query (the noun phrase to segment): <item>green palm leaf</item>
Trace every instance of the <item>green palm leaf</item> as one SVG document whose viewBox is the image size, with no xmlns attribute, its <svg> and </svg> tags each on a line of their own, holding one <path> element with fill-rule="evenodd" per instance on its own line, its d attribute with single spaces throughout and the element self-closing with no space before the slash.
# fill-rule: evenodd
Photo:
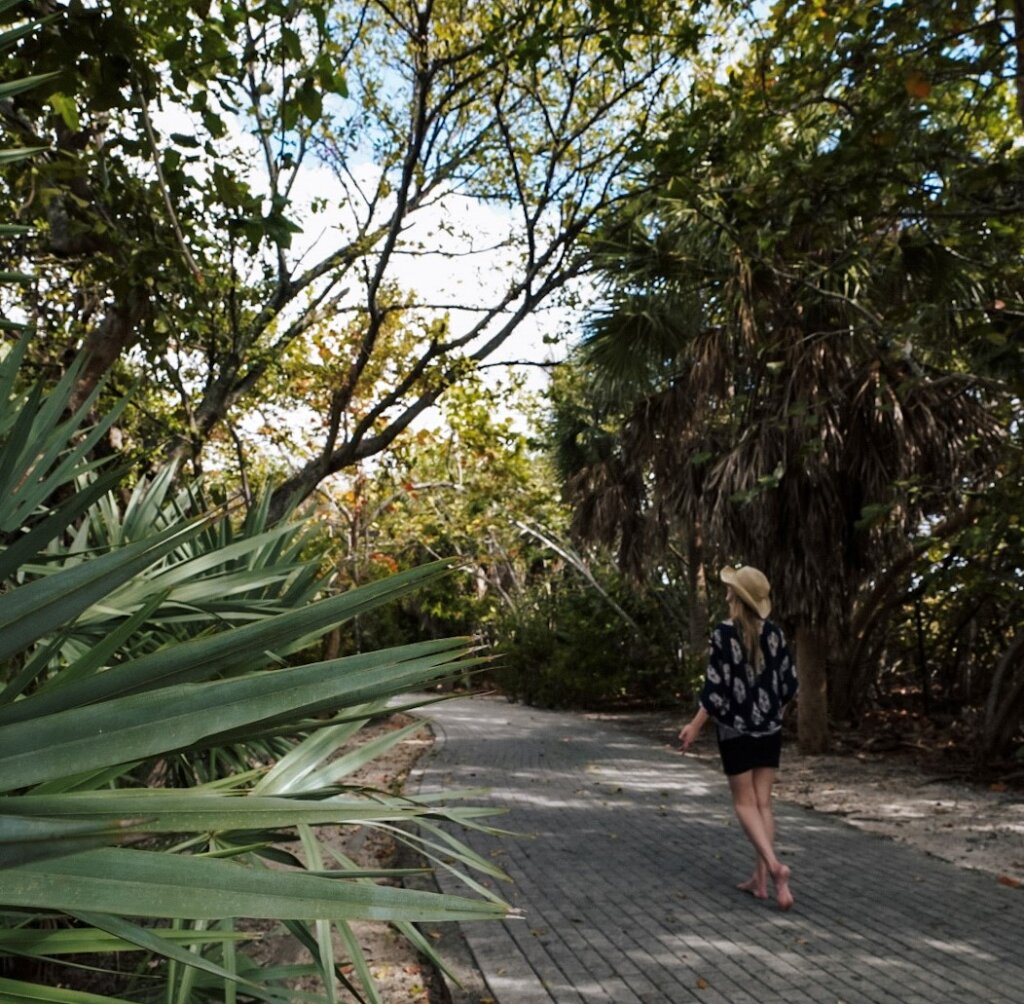
<svg viewBox="0 0 1024 1004">
<path fill-rule="evenodd" d="M 420 643 L 369 655 L 352 656 L 301 667 L 252 674 L 235 679 L 161 689 L 113 699 L 11 724 L 0 730 L 0 790 L 13 790 L 42 782 L 186 748 L 199 748 L 232 731 L 262 723 L 284 723 L 306 714 L 413 689 L 452 671 L 454 661 L 461 656 L 465 643 L 459 639 Z M 8 706 L 14 708 L 31 703 L 27 700 Z"/>
<path fill-rule="evenodd" d="M 45 577 L 38 579 L 0 596 L 0 660 L 8 658 L 51 632 L 54 625 L 69 622 L 103 598 L 107 593 L 154 563 L 200 529 L 201 523 L 191 526 L 175 527 L 149 539 Z"/>
<path fill-rule="evenodd" d="M 27 817 L 16 815 L 0 815 L 0 871 L 31 862 L 66 855 L 112 843 L 125 835 L 121 822 L 71 821 L 60 818 Z"/>
<path fill-rule="evenodd" d="M 337 783 L 343 778 L 374 760 L 408 736 L 422 729 L 424 724 L 418 720 L 404 727 L 385 734 L 333 759 L 326 765 L 294 779 L 286 785 L 276 786 L 272 789 L 280 793 L 294 794 L 325 789 Z"/>
<path fill-rule="evenodd" d="M 352 738 L 369 720 L 373 711 L 379 714 L 385 702 L 376 702 L 367 706 L 367 715 L 363 717 L 354 717 L 335 725 L 324 728 L 306 738 L 275 764 L 272 768 L 253 788 L 253 795 L 287 795 L 296 790 L 321 762 L 334 754 L 341 746 Z"/>
<path fill-rule="evenodd" d="M 96 994 L 64 988 L 52 988 L 11 979 L 0 977 L 0 998 L 7 1004 L 62 1004 L 134 1004 L 123 998 Z"/>
<path fill-rule="evenodd" d="M 200 943 L 219 944 L 251 940 L 252 935 L 240 932 L 216 930 L 204 931 L 200 937 L 194 931 L 163 928 L 144 928 L 149 938 L 158 938 L 159 942 L 150 941 L 144 946 L 140 946 L 136 937 L 126 937 L 104 930 L 81 928 L 23 928 L 0 930 L 0 953 L 11 954 L 40 959 L 69 955 L 114 953 L 125 951 L 137 951 L 140 947 L 158 947 L 167 944 L 187 945 Z M 113 927 L 112 919 L 106 915 L 79 913 L 77 917 L 95 928 L 101 919 L 105 927 Z M 126 933 L 136 925 L 128 925 L 121 932 Z"/>
<path fill-rule="evenodd" d="M 122 848 L 106 848 L 9 869 L 4 874 L 4 901 L 11 906 L 74 912 L 82 910 L 120 915 L 206 919 L 247 916 L 274 919 L 302 919 L 306 918 L 400 920 L 418 922 L 482 919 L 504 915 L 504 908 L 493 902 L 345 881 L 341 872 L 338 879 L 246 867 L 233 862 Z"/>
<path fill-rule="evenodd" d="M 118 483 L 124 477 L 124 469 L 107 470 L 71 497 L 20 536 L 9 546 L 0 553 L 0 581 L 12 575 L 51 541 L 83 515 L 94 502 Z"/>
<path fill-rule="evenodd" d="M 338 780 L 412 731 L 416 724 L 330 758 L 393 698 L 482 661 L 468 656 L 466 639 L 445 639 L 300 665 L 286 663 L 326 630 L 437 580 L 452 566 L 442 561 L 310 603 L 322 586 L 303 525 L 266 526 L 266 505 L 255 505 L 241 525 L 205 513 L 200 486 L 176 490 L 171 468 L 134 487 L 126 502 L 111 490 L 121 473 L 99 473 L 89 453 L 117 415 L 108 414 L 83 435 L 79 430 L 87 407 L 66 418 L 77 365 L 50 392 L 17 386 L 23 340 L 0 363 L 0 533 L 6 528 L 7 548 L 0 548 L 0 649 L 0 857 L 0 904 L 20 919 L 0 928 L 0 950 L 45 959 L 81 951 L 146 951 L 167 959 L 165 998 L 184 1002 L 210 992 L 276 1002 L 319 998 L 275 985 L 298 974 L 294 967 L 259 968 L 205 928 L 207 919 L 249 916 L 281 919 L 330 971 L 330 925 L 349 938 L 351 919 L 382 919 L 407 926 L 416 921 L 503 916 L 508 907 L 467 875 L 468 899 L 377 885 L 375 879 L 401 877 L 397 870 L 358 869 L 340 858 L 338 870 L 314 873 L 322 860 L 314 827 L 326 825 L 391 827 L 426 818 L 471 825 L 494 810 L 472 806 L 449 808 L 438 799 L 338 794 Z M 0 985 L 2 1000 L 115 1001 L 119 999 L 7 980 Z M 186 764 L 181 783 L 195 785 L 196 766 L 209 764 L 208 783 L 176 789 L 142 787 L 153 770 Z M 88 927 L 48 942 L 32 914 L 64 913 Z M 300 828 L 306 850 L 307 868 L 274 842 Z M 494 871 L 489 863 L 438 837 L 467 868 Z M 171 917 L 173 934 L 134 924 L 131 917 Z M 253 767 L 288 749 L 277 769 Z M 260 858 L 281 860 L 289 870 L 259 867 Z M 174 852 L 160 849 L 174 836 Z"/>
<path fill-rule="evenodd" d="M 88 911 L 78 911 L 73 914 L 80 921 L 113 937 L 122 945 L 149 951 L 220 978 L 250 986 L 258 986 L 242 976 L 210 961 L 197 952 L 188 950 L 188 946 L 218 941 L 217 936 L 207 938 L 207 932 L 155 931 L 151 928 L 143 927 L 116 916 Z M 228 940 L 237 939 L 240 935 L 228 933 Z M 186 935 L 187 941 L 183 946 L 175 942 L 185 940 L 181 935 Z"/>
<path fill-rule="evenodd" d="M 132 832 L 162 833 L 273 830 L 299 823 L 311 825 L 332 824 L 338 825 L 369 822 L 395 822 L 421 815 L 451 818 L 464 822 L 471 818 L 495 814 L 498 810 L 488 807 L 439 808 L 426 798 L 376 796 L 372 799 L 340 796 L 305 798 L 237 793 L 225 794 L 202 790 L 146 789 L 118 789 L 105 791 L 85 791 L 51 795 L 28 794 L 9 801 L 7 808 L 13 818 L 48 818 L 59 812 L 62 819 L 94 826 L 134 818 Z"/>
<path fill-rule="evenodd" d="M 71 708 L 170 685 L 206 678 L 240 667 L 252 665 L 253 658 L 266 663 L 266 652 L 273 651 L 280 657 L 304 646 L 310 638 L 327 629 L 400 596 L 443 574 L 451 565 L 446 561 L 419 567 L 308 606 L 209 637 L 191 640 L 113 668 L 89 679 L 44 691 L 0 709 L 0 725 L 23 721 Z M 18 649 L 2 634 L 5 623 L 15 624 L 15 615 L 30 623 L 20 624 L 21 634 L 42 634 L 49 619 L 36 616 L 33 609 L 45 600 L 51 607 L 66 606 L 63 576 L 95 582 L 89 596 L 95 602 L 103 587 L 88 569 L 107 559 L 116 567 L 111 576 L 122 581 L 131 573 L 117 567 L 116 557 L 124 554 L 149 553 L 143 545 L 136 544 L 84 566 L 78 566 L 0 597 L 0 651 Z M 39 599 L 26 603 L 19 595 L 32 587 Z M 173 547 L 172 533 L 164 541 L 160 555 Z M 141 562 L 135 567 L 144 568 L 147 563 Z M 9 614 L 8 604 L 16 607 Z"/>
</svg>

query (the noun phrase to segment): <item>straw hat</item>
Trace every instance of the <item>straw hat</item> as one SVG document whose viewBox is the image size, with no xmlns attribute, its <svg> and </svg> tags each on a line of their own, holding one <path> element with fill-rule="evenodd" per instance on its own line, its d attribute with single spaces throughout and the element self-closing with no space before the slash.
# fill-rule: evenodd
<svg viewBox="0 0 1024 1004">
<path fill-rule="evenodd" d="M 767 618 L 773 606 L 769 598 L 770 588 L 769 581 L 761 571 L 750 566 L 742 566 L 735 568 L 727 566 L 721 570 L 720 577 L 722 581 L 732 587 L 737 596 L 742 600 L 762 618 Z"/>
</svg>

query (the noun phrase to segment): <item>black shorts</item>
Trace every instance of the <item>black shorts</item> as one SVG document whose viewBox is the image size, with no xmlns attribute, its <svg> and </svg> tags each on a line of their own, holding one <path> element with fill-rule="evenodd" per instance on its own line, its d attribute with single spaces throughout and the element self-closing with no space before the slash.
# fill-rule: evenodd
<svg viewBox="0 0 1024 1004">
<path fill-rule="evenodd" d="M 756 768 L 768 767 L 779 768 L 783 733 L 779 730 L 771 734 L 763 736 L 754 736 L 742 735 L 727 739 L 719 739 L 719 749 L 725 774 L 730 776 L 741 774 Z"/>
</svg>

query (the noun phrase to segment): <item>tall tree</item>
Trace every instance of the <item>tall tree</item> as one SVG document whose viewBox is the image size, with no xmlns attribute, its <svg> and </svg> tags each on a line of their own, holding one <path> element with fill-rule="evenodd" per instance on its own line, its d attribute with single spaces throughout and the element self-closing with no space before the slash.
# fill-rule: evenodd
<svg viewBox="0 0 1024 1004">
<path fill-rule="evenodd" d="M 309 494 L 324 477 L 383 450 L 467 370 L 497 351 L 530 313 L 570 287 L 587 268 L 579 238 L 619 196 L 622 165 L 654 114 L 673 100 L 683 55 L 699 38 L 692 24 L 665 33 L 654 4 L 530 2 L 509 7 L 440 0 L 425 3 L 330 0 L 256 5 L 178 0 L 83 7 L 41 0 L 35 5 L 57 14 L 44 39 L 23 41 L 18 58 L 33 70 L 60 73 L 53 87 L 4 107 L 5 126 L 53 154 L 33 169 L 9 176 L 6 185 L 23 218 L 47 223 L 48 285 L 69 292 L 39 323 L 91 352 L 79 397 L 113 366 L 144 370 L 150 385 L 169 388 L 177 402 L 170 426 L 151 430 L 150 450 L 169 437 L 171 455 L 200 460 L 204 445 L 259 389 L 284 352 L 315 330 L 330 329 L 336 343 L 324 433 L 316 455 L 295 469 L 276 495 L 275 509 Z M 460 294 L 409 278 L 430 260 L 448 272 L 479 259 L 478 278 Z M 392 361 L 387 332 L 398 326 L 412 336 L 402 358 Z"/>
<path fill-rule="evenodd" d="M 827 8 L 779 4 L 754 29 L 749 49 L 727 75 L 710 66 L 697 76 L 689 99 L 648 150 L 641 184 L 661 189 L 609 223 L 603 248 L 610 306 L 595 324 L 586 355 L 614 409 L 627 411 L 613 448 L 573 474 L 582 531 L 607 537 L 626 535 L 634 559 L 679 530 L 707 536 L 714 557 L 757 563 L 773 581 L 777 605 L 795 623 L 802 680 L 800 728 L 802 747 L 817 752 L 827 747 L 827 674 L 850 648 L 851 615 L 871 599 L 880 576 L 917 552 L 918 537 L 941 534 L 942 520 L 970 519 L 970 499 L 999 475 L 995 458 L 1011 403 L 992 357 L 1020 359 L 1020 208 L 1024 163 L 1015 145 L 1012 97 L 1001 76 L 1006 52 L 987 43 L 1002 22 L 945 4 L 840 3 Z"/>
</svg>

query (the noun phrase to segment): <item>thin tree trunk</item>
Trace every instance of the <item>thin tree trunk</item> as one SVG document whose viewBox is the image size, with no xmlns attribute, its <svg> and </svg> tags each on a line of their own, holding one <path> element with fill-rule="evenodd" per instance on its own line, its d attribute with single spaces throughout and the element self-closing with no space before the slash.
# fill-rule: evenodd
<svg viewBox="0 0 1024 1004">
<path fill-rule="evenodd" d="M 1024 673 L 1019 666 L 1024 658 L 1024 630 L 1019 630 L 998 662 L 986 702 L 980 748 L 984 760 L 1003 754 L 1020 725 L 1024 707 Z"/>
<path fill-rule="evenodd" d="M 916 660 L 921 689 L 922 707 L 925 717 L 930 716 L 932 710 L 931 691 L 931 683 L 926 650 L 923 599 L 919 592 L 914 601 L 915 607 L 914 617 L 916 641 Z"/>
<path fill-rule="evenodd" d="M 1024 0 L 1014 0 L 1013 6 L 1014 20 L 1014 41 L 1016 53 L 1015 79 L 1016 87 L 1016 105 L 1018 116 L 1024 124 Z"/>
<path fill-rule="evenodd" d="M 702 655 L 706 650 L 707 618 L 707 586 L 702 533 L 699 524 L 692 528 L 688 541 L 687 582 L 689 594 L 689 634 L 688 645 L 691 655 L 696 656 Z"/>
<path fill-rule="evenodd" d="M 341 630 L 338 626 L 328 632 L 321 641 L 320 656 L 321 661 L 328 661 L 337 658 L 341 650 Z"/>
<path fill-rule="evenodd" d="M 838 661 L 834 666 L 833 676 L 829 681 L 829 702 L 831 717 L 838 722 L 855 721 L 863 705 L 864 694 L 872 679 L 877 676 L 877 666 L 867 645 L 858 645 L 855 650 L 858 661 L 854 662 L 850 654 Z"/>
<path fill-rule="evenodd" d="M 826 660 L 828 632 L 822 627 L 811 624 L 801 624 L 796 630 L 796 659 L 799 681 L 798 706 L 798 729 L 800 751 L 806 754 L 819 754 L 827 752 L 829 744 L 828 709 Z"/>
</svg>

